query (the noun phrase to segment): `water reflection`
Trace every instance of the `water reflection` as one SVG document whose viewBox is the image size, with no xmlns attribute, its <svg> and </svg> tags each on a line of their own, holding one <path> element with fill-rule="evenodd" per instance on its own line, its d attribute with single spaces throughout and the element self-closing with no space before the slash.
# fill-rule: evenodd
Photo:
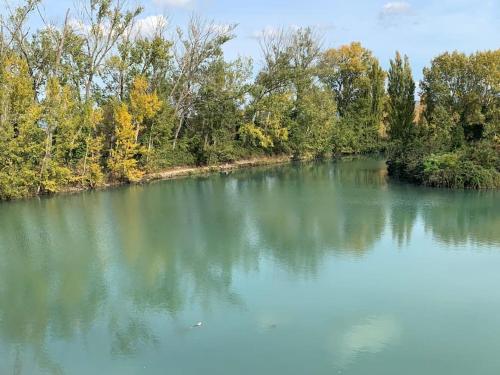
<svg viewBox="0 0 500 375">
<path fill-rule="evenodd" d="M 401 335 L 401 326 L 393 316 L 373 316 L 353 325 L 345 332 L 340 337 L 339 342 L 335 342 L 337 335 L 332 334 L 332 354 L 337 357 L 335 362 L 339 368 L 344 368 L 354 362 L 357 356 L 365 353 L 376 354 L 382 351 L 388 346 L 396 343 Z"/>
<path fill-rule="evenodd" d="M 0 356 L 9 356 L 7 372 L 23 373 L 23 363 L 33 356 L 38 367 L 52 373 L 63 372 L 56 361 L 45 350 L 49 341 L 69 342 L 95 335 L 96 322 L 102 323 L 111 338 L 111 355 L 130 356 L 143 347 L 156 347 L 159 337 L 150 327 L 146 313 L 168 314 L 174 320 L 180 318 L 182 312 L 194 305 L 205 311 L 223 303 L 245 310 L 246 300 L 235 287 L 234 279 L 242 274 L 258 273 L 266 259 L 297 278 L 315 278 L 327 256 L 362 258 L 387 233 L 401 249 L 409 243 L 420 221 L 425 231 L 435 239 L 449 245 L 472 243 L 493 246 L 500 245 L 500 200 L 497 192 L 454 192 L 417 188 L 388 182 L 382 160 L 358 159 L 338 163 L 318 163 L 240 172 L 228 177 L 220 176 L 162 183 L 146 187 L 140 186 L 109 192 L 83 194 L 78 196 L 5 204 L 0 207 Z M 397 324 L 384 317 L 356 325 L 344 338 L 342 360 L 347 362 L 360 350 L 376 351 L 399 334 Z M 382 331 L 391 337 L 379 337 Z"/>
<path fill-rule="evenodd" d="M 437 239 L 447 244 L 454 245 L 464 244 L 470 242 L 482 245 L 490 245 L 492 246 L 500 244 L 500 195 L 496 192 L 452 192 L 445 194 L 442 190 L 433 194 L 428 192 L 426 195 L 428 201 L 423 203 L 421 211 L 426 230 L 430 231 Z"/>
</svg>

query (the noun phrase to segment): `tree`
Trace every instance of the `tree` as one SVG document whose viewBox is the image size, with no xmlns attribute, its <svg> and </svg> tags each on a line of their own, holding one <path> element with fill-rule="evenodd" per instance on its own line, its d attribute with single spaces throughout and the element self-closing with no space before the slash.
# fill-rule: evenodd
<svg viewBox="0 0 500 375">
<path fill-rule="evenodd" d="M 282 29 L 274 33 L 263 33 L 260 41 L 261 51 L 264 61 L 264 65 L 251 89 L 252 100 L 246 111 L 247 120 L 240 130 L 240 136 L 247 146 L 261 148 L 269 152 L 290 152 L 289 137 L 292 121 L 292 112 L 295 107 L 296 98 L 292 81 L 293 70 L 290 65 L 291 55 L 291 44 L 292 40 L 291 31 Z"/>
<path fill-rule="evenodd" d="M 108 163 L 108 167 L 113 177 L 118 180 L 130 182 L 138 181 L 143 176 L 143 172 L 139 169 L 137 157 L 142 152 L 142 147 L 136 143 L 135 139 L 136 135 L 136 131 L 132 123 L 133 117 L 129 112 L 128 106 L 124 103 L 114 103 L 112 108 L 113 112 L 113 118 L 115 129 L 115 141 L 110 153 Z"/>
<path fill-rule="evenodd" d="M 144 36 L 140 34 L 134 37 L 133 31 L 134 27 L 122 37 L 117 47 L 117 52 L 107 60 L 101 75 L 106 84 L 106 91 L 110 94 L 118 97 L 122 100 L 126 100 L 126 95 L 131 86 L 134 77 L 143 76 L 150 84 L 152 89 L 163 93 L 167 91 L 171 83 L 169 82 L 172 78 L 173 61 L 172 50 L 173 42 L 169 40 L 165 37 L 164 23 L 157 23 L 154 27 L 154 33 L 152 37 L 148 36 Z"/>
<path fill-rule="evenodd" d="M 142 12 L 142 8 L 138 7 L 130 10 L 125 9 L 126 2 L 118 0 L 80 0 L 80 20 L 74 26 L 75 31 L 81 34 L 84 41 L 84 51 L 85 55 L 84 72 L 84 99 L 89 101 L 93 82 L 102 67 L 109 53 L 117 43 L 122 35 L 128 31 L 133 23 L 134 19 Z"/>
<path fill-rule="evenodd" d="M 388 89 L 387 118 L 388 130 L 391 140 L 396 141 L 400 141 L 404 143 L 411 141 L 414 134 L 415 104 L 415 86 L 408 58 L 405 56 L 403 59 L 397 51 L 395 59 L 390 61 L 390 68 L 388 74 Z"/>
<path fill-rule="evenodd" d="M 44 132 L 38 125 L 43 109 L 34 101 L 33 87 L 27 63 L 22 59 L 14 54 L 10 54 L 7 56 L 3 56 L 0 61 L 0 199 L 7 199 L 18 198 L 35 194 L 40 180 L 39 170 L 44 150 L 43 144 Z"/>
<path fill-rule="evenodd" d="M 321 53 L 321 38 L 313 29 L 309 28 L 294 30 L 282 30 L 274 34 L 265 35 L 260 42 L 265 63 L 264 68 L 257 77 L 257 85 L 253 92 L 254 96 L 252 122 L 246 124 L 244 128 L 246 138 L 266 149 L 275 145 L 275 140 L 279 146 L 278 150 L 290 150 L 295 157 L 308 156 L 320 156 L 332 149 L 324 146 L 331 141 L 331 136 L 335 119 L 335 113 L 326 104 L 335 106 L 334 102 L 324 96 L 326 92 L 318 82 L 318 64 Z M 258 121 L 263 112 L 267 121 Z M 258 110 L 264 106 L 264 111 Z"/>
<path fill-rule="evenodd" d="M 227 62 L 221 57 L 215 60 L 207 67 L 204 81 L 199 89 L 193 105 L 195 115 L 187 123 L 187 135 L 192 139 L 191 146 L 199 162 L 206 162 L 211 163 L 232 161 L 237 158 L 237 149 L 241 146 L 236 143 L 238 132 L 244 121 L 244 109 L 246 95 L 248 91 L 248 80 L 251 73 L 251 65 L 247 60 L 241 59 L 231 62 Z"/>
<path fill-rule="evenodd" d="M 144 76 L 137 76 L 133 81 L 130 93 L 130 111 L 133 121 L 133 125 L 135 128 L 135 143 L 138 143 L 141 130 L 146 127 L 145 122 L 152 119 L 160 110 L 162 106 L 162 103 L 155 92 L 148 92 L 148 83 Z M 149 151 L 151 148 L 151 137 L 149 137 L 148 146 Z M 152 129 L 147 129 L 150 134 Z"/>
<path fill-rule="evenodd" d="M 289 132 L 291 120 L 291 114 L 294 106 L 294 102 L 291 93 L 286 92 L 282 93 L 277 92 L 264 96 L 261 100 L 257 100 L 247 108 L 247 117 L 251 118 L 251 121 L 246 122 L 239 130 L 240 135 L 247 146 L 254 147 L 259 147 L 267 151 L 276 152 L 276 153 L 289 151 Z"/>
<path fill-rule="evenodd" d="M 494 134 L 498 134 L 500 121 L 499 108 L 500 99 L 498 97 L 499 87 L 498 66 L 500 62 L 500 51 L 486 51 L 469 56 L 456 52 L 443 54 L 432 60 L 431 67 L 424 69 L 424 77 L 421 83 L 422 99 L 424 106 L 424 119 L 433 132 L 440 132 L 444 136 L 443 141 L 448 140 L 443 146 L 449 150 L 461 147 L 465 142 L 476 141 L 486 137 L 492 139 Z M 440 120 L 446 115 L 449 120 L 444 122 Z M 445 130 L 441 124 L 450 124 Z"/>
<path fill-rule="evenodd" d="M 45 134 L 44 157 L 42 158 L 40 170 L 40 182 L 38 188 L 38 193 L 43 192 L 50 193 L 57 192 L 61 186 L 67 185 L 70 181 L 72 172 L 70 168 L 72 161 L 69 157 L 73 150 L 74 146 L 72 140 L 75 136 L 79 123 L 79 109 L 74 99 L 74 93 L 69 86 L 61 86 L 57 78 L 50 78 L 47 85 L 46 94 L 45 98 L 42 103 L 43 109 L 43 114 L 42 118 Z"/>
<path fill-rule="evenodd" d="M 295 157 L 323 157 L 332 153 L 332 139 L 336 122 L 335 118 L 336 108 L 332 93 L 327 89 L 315 86 L 311 86 L 308 90 L 303 93 L 297 102 L 290 133 L 290 141 L 292 150 Z"/>
<path fill-rule="evenodd" d="M 79 138 L 80 154 L 83 154 L 83 158 L 77 160 L 77 175 L 75 179 L 81 186 L 85 187 L 94 188 L 100 186 L 104 183 L 105 177 L 102 166 L 104 143 L 104 136 L 99 129 L 103 121 L 103 113 L 102 109 L 94 106 L 91 102 L 86 102 L 83 107 L 80 116 L 80 121 L 84 124 L 82 133 Z"/>
<path fill-rule="evenodd" d="M 186 118 L 192 114 L 193 108 L 193 103 L 195 99 L 197 90 L 204 79 L 206 70 L 213 60 L 219 58 L 222 54 L 222 46 L 229 41 L 234 38 L 233 31 L 237 25 L 230 25 L 226 27 L 220 27 L 212 22 L 206 22 L 193 16 L 188 23 L 187 33 L 178 27 L 177 32 L 178 42 L 176 46 L 175 59 L 177 64 L 172 87 L 168 96 L 173 99 L 175 104 L 174 109 L 178 122 L 174 135 L 173 144 L 175 150 L 177 142 L 185 123 Z"/>
<path fill-rule="evenodd" d="M 382 120 L 383 110 L 385 74 L 381 68 L 377 59 L 373 56 L 372 52 L 362 47 L 360 43 L 355 42 L 348 45 L 341 46 L 337 49 L 330 49 L 324 52 L 321 59 L 320 72 L 320 77 L 323 83 L 333 91 L 339 120 L 338 128 L 334 140 L 334 147 L 337 152 L 346 153 L 351 153 L 375 151 L 380 148 L 379 136 Z"/>
<path fill-rule="evenodd" d="M 480 189 L 500 187 L 500 149 L 497 136 L 499 130 L 499 84 L 498 69 L 500 58 L 498 51 L 487 51 L 468 56 L 458 52 L 442 54 L 433 60 L 430 67 L 424 69 L 424 77 L 420 85 L 423 111 L 418 128 L 413 126 L 410 120 L 411 96 L 408 90 L 404 90 L 405 85 L 390 85 L 389 90 L 392 105 L 405 110 L 389 112 L 392 127 L 389 160 L 389 172 L 426 185 L 443 187 Z M 395 62 L 392 77 L 399 78 L 396 82 L 405 76 L 403 64 Z"/>
</svg>

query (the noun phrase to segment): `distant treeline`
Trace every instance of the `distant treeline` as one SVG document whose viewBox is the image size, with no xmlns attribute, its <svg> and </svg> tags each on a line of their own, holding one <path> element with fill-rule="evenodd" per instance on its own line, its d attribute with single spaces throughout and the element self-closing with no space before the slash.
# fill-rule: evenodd
<svg viewBox="0 0 500 375">
<path fill-rule="evenodd" d="M 82 0 L 77 8 L 68 12 L 61 28 L 46 24 L 32 33 L 28 26 L 34 16 L 44 21 L 38 8 L 42 0 L 26 0 L 23 4 L 1 19 L 0 52 L 0 199 L 9 199 L 57 192 L 61 190 L 95 188 L 107 183 L 140 181 L 144 174 L 180 165 L 202 165 L 229 162 L 252 156 L 285 154 L 297 157 L 320 157 L 335 154 L 366 153 L 388 149 L 390 173 L 421 183 L 438 186 L 486 188 L 500 186 L 499 127 L 500 50 L 467 56 L 457 53 L 440 55 L 425 72 L 421 87 L 421 103 L 415 111 L 415 88 L 408 60 L 397 55 L 386 74 L 370 51 L 355 43 L 335 49 L 322 49 L 320 36 L 311 28 L 264 33 L 260 39 L 263 63 L 256 76 L 250 59 L 225 60 L 222 47 L 234 37 L 235 25 L 219 25 L 193 16 L 186 27 L 170 33 L 163 18 L 158 18 L 152 30 L 141 30 L 139 18 L 142 8 L 129 9 L 117 0 Z"/>
</svg>

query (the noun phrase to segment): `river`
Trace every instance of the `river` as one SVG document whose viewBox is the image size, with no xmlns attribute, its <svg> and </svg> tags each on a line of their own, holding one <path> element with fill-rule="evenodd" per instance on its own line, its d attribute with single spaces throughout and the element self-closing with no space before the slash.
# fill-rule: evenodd
<svg viewBox="0 0 500 375">
<path fill-rule="evenodd" d="M 500 193 L 429 189 L 388 180 L 383 159 L 355 158 L 342 160 L 247 169 L 226 176 L 214 175 L 73 195 L 0 204 L 0 374 L 215 374 L 406 374 L 499 375 L 500 364 Z"/>
</svg>

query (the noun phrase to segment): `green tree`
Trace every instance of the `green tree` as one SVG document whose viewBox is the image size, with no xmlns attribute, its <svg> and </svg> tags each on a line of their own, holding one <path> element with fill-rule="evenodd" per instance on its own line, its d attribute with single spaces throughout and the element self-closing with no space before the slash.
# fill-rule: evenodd
<svg viewBox="0 0 500 375">
<path fill-rule="evenodd" d="M 499 75 L 500 55 L 498 51 L 487 51 L 468 56 L 458 52 L 442 54 L 433 60 L 430 67 L 424 69 L 424 76 L 421 85 L 421 104 L 423 108 L 418 127 L 410 126 L 409 115 L 394 116 L 396 126 L 392 128 L 389 161 L 389 172 L 426 185 L 457 188 L 492 188 L 500 186 L 500 149 L 498 141 L 499 123 Z M 405 90 L 388 89 L 397 100 L 392 102 L 405 103 Z M 404 74 L 399 67 L 396 77 Z M 397 124 L 408 124 L 401 127 Z"/>
<path fill-rule="evenodd" d="M 248 80 L 251 73 L 251 66 L 249 61 L 241 59 L 231 62 L 225 62 L 221 56 L 207 67 L 205 77 L 198 91 L 193 106 L 195 114 L 187 123 L 188 128 L 187 134 L 192 140 L 191 145 L 193 152 L 197 155 L 198 161 L 212 163 L 233 161 L 238 158 L 241 145 L 237 142 L 238 130 L 242 127 L 244 120 L 244 113 L 245 97 L 248 91 Z"/>
<path fill-rule="evenodd" d="M 415 107 L 415 86 L 408 57 L 402 58 L 398 51 L 395 58 L 390 63 L 390 68 L 388 74 L 388 90 L 387 113 L 387 119 L 388 131 L 391 141 L 410 142 L 414 133 Z"/>
<path fill-rule="evenodd" d="M 12 53 L 0 59 L 0 199 L 7 199 L 18 198 L 35 194 L 40 180 L 40 167 L 44 150 L 43 144 L 44 132 L 39 124 L 42 114 L 42 107 L 35 102 L 32 81 L 30 77 L 28 66 L 24 60 Z"/>
<path fill-rule="evenodd" d="M 320 72 L 320 78 L 334 93 L 339 120 L 338 129 L 333 140 L 335 151 L 342 153 L 353 153 L 374 151 L 380 148 L 380 133 L 382 122 L 383 110 L 385 74 L 381 68 L 377 59 L 373 56 L 372 52 L 362 47 L 360 43 L 355 42 L 338 48 L 325 51 L 321 59 Z"/>
<path fill-rule="evenodd" d="M 58 191 L 60 187 L 67 185 L 70 181 L 72 176 L 70 155 L 73 150 L 72 140 L 75 136 L 78 127 L 79 119 L 79 109 L 74 99 L 74 93 L 68 86 L 64 87 L 60 85 L 57 78 L 51 78 L 47 84 L 46 95 L 42 104 L 44 113 L 42 117 L 43 127 L 45 131 L 45 142 L 44 146 L 45 150 L 40 169 L 40 180 L 38 192 L 53 193 Z"/>
</svg>

